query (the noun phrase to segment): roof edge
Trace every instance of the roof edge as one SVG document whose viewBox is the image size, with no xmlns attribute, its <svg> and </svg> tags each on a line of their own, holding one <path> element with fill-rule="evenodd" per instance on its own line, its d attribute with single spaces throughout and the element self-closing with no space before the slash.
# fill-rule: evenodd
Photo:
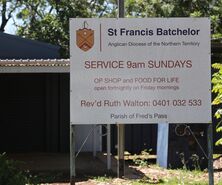
<svg viewBox="0 0 222 185">
<path fill-rule="evenodd" d="M 17 35 L 14 35 L 6 33 L 0 32 L 0 34 L 2 37 L 6 37 L 16 40 L 20 40 L 24 42 L 24 41 L 30 43 L 38 45 L 44 45 L 46 47 L 54 49 L 60 49 L 60 46 L 56 45 L 55 45 L 41 41 L 35 40 L 29 38 L 25 38 L 21 36 Z"/>
</svg>

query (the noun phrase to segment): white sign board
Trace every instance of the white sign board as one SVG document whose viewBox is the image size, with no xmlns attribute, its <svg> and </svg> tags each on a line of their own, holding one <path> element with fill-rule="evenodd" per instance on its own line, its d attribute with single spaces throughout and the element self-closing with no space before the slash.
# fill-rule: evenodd
<svg viewBox="0 0 222 185">
<path fill-rule="evenodd" d="M 71 80 L 71 124 L 130 123 L 156 123 L 160 122 L 177 123 L 211 123 L 211 78 L 210 45 L 210 20 L 207 18 L 153 18 L 103 19 L 88 19 L 81 18 L 70 20 L 70 30 Z"/>
</svg>

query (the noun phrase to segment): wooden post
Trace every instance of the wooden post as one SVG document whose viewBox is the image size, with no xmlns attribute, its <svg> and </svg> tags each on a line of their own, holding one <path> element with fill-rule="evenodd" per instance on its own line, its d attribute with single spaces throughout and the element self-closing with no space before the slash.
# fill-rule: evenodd
<svg viewBox="0 0 222 185">
<path fill-rule="evenodd" d="M 97 135 L 97 127 L 94 123 L 93 128 L 93 157 L 96 158 L 97 146 L 97 137 L 96 139 Z"/>
<path fill-rule="evenodd" d="M 209 181 L 209 185 L 214 185 L 214 177 L 213 162 L 213 143 L 212 128 L 212 124 L 211 122 L 208 126 L 207 132 L 208 148 L 208 167 Z"/>
<path fill-rule="evenodd" d="M 107 124 L 107 131 L 106 129 L 107 133 L 107 170 L 111 170 L 111 130 L 110 126 L 111 128 L 110 124 Z"/>
<path fill-rule="evenodd" d="M 125 165 L 124 157 L 125 143 L 125 129 L 124 124 L 117 124 L 118 140 L 118 153 L 117 170 L 117 174 L 118 178 L 120 178 L 124 177 Z M 118 17 L 120 18 L 124 18 L 124 0 L 119 0 L 118 3 Z"/>
<path fill-rule="evenodd" d="M 125 17 L 124 12 L 124 0 L 119 0 L 118 3 L 118 17 L 120 18 L 124 18 Z"/>
<path fill-rule="evenodd" d="M 70 183 L 71 185 L 75 185 L 75 179 L 76 175 L 75 168 L 76 168 L 75 163 L 75 127 L 74 125 L 70 125 Z"/>
<path fill-rule="evenodd" d="M 125 131 L 124 124 L 117 124 L 118 136 L 118 152 L 117 169 L 117 176 L 118 178 L 122 178 L 124 177 L 125 169 L 124 153 L 125 143 Z"/>
</svg>

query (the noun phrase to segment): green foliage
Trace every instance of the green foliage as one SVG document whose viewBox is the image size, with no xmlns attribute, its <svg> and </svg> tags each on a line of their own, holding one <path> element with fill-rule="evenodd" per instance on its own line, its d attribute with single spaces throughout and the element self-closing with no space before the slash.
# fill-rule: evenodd
<svg viewBox="0 0 222 185">
<path fill-rule="evenodd" d="M 12 1 L 6 0 L 0 0 L 0 16 L 1 20 L 0 25 L 0 32 L 4 32 L 5 30 L 5 28 L 10 19 L 15 20 L 11 18 L 13 18 L 13 13 L 18 10 L 18 9 L 21 5 L 21 2 L 16 0 L 10 0 Z"/>
<path fill-rule="evenodd" d="M 222 15 L 222 0 L 213 1 L 211 0 L 185 0 L 187 1 L 172 0 L 126 0 L 125 7 L 125 11 L 126 17 L 209 17 L 211 18 L 212 32 L 212 37 L 213 39 L 217 39 L 222 38 L 222 21 L 221 23 Z"/>
<path fill-rule="evenodd" d="M 174 175 L 166 177 L 163 180 L 163 184 L 176 185 L 206 185 L 209 183 L 203 177 L 205 173 L 199 170 L 192 170 L 192 171 L 185 169 L 179 169 L 177 170 L 171 170 L 170 173 L 174 174 Z"/>
<path fill-rule="evenodd" d="M 204 172 L 197 170 L 192 171 L 186 170 L 179 170 L 181 169 L 175 170 L 168 170 L 158 167 L 155 165 L 148 165 L 150 166 L 145 169 L 150 169 L 147 171 L 145 171 L 137 177 L 135 176 L 129 179 L 127 178 L 123 179 L 120 181 L 117 179 L 111 177 L 103 176 L 95 177 L 92 179 L 98 183 L 96 184 L 114 184 L 133 185 L 150 185 L 154 184 L 163 185 L 207 185 L 208 183 L 206 172 Z M 216 182 L 215 182 L 215 184 L 221 184 Z"/>
<path fill-rule="evenodd" d="M 165 183 L 163 182 L 165 181 L 160 178 L 151 178 L 145 175 L 146 176 L 144 176 L 140 179 L 137 180 L 132 183 L 132 185 L 139 185 L 154 184 L 160 184 Z"/>
<path fill-rule="evenodd" d="M 24 37 L 36 40 L 47 42 L 61 47 L 60 53 L 63 58 L 69 58 L 69 19 L 81 17 L 81 18 L 88 17 L 86 18 L 95 17 L 115 17 L 116 13 L 116 6 L 113 1 L 97 0 L 85 1 L 87 0 L 68 0 L 56 1 L 38 0 L 40 1 L 32 0 L 28 0 L 22 4 L 21 9 L 17 15 L 17 17 L 23 21 L 23 24 L 18 26 L 17 34 Z"/>
<path fill-rule="evenodd" d="M 219 13 L 219 9 L 215 7 L 219 7 L 221 6 L 220 1 L 219 1 L 215 3 L 214 4 L 212 0 L 189 0 L 185 1 L 171 0 L 145 0 L 147 1 L 139 0 L 126 0 L 126 15 L 129 15 L 139 17 L 177 17 L 204 16 L 208 16 L 212 15 L 217 14 Z"/>
<path fill-rule="evenodd" d="M 134 164 L 139 165 L 137 166 L 143 167 L 148 166 L 148 160 L 150 153 L 152 150 L 153 149 L 148 150 L 146 149 L 144 150 L 138 155 L 135 154 L 133 157 L 133 160 Z"/>
<path fill-rule="evenodd" d="M 166 182 L 162 184 L 171 185 L 208 185 L 208 182 L 203 182 L 201 181 L 197 182 L 193 182 L 193 180 L 189 179 L 190 180 L 183 179 L 185 180 L 180 180 L 176 177 L 173 178 L 169 180 L 165 181 Z"/>
<path fill-rule="evenodd" d="M 200 169 L 200 160 L 201 160 L 199 156 L 196 154 L 192 154 L 187 161 L 185 158 L 184 153 L 180 153 L 179 156 L 181 162 L 183 166 L 182 167 L 183 170 L 189 170 L 187 166 L 187 164 L 190 160 L 192 163 L 191 162 L 192 167 L 191 168 L 195 170 L 193 171 L 200 171 L 201 167 Z"/>
<path fill-rule="evenodd" d="M 214 99 L 212 103 L 213 105 L 220 106 L 222 102 L 222 64 L 218 63 L 216 63 L 212 65 L 213 68 L 217 70 L 213 75 L 212 81 L 213 87 L 212 92 L 216 93 L 216 97 Z M 215 114 L 215 117 L 220 120 L 219 121 L 217 124 L 216 128 L 216 132 L 221 133 L 222 133 L 222 109 L 220 108 L 218 108 Z M 222 137 L 214 144 L 218 145 L 222 145 Z"/>
<path fill-rule="evenodd" d="M 69 18 L 84 17 L 91 17 L 93 13 L 88 10 L 89 5 L 88 1 L 82 0 L 76 1 L 72 0 L 62 1 L 58 3 L 55 1 L 49 1 L 43 0 L 37 1 L 33 0 L 29 0 L 23 4 L 21 10 L 17 15 L 18 18 L 22 19 L 24 25 L 18 26 L 17 34 L 25 37 L 33 39 L 50 43 L 55 45 L 59 45 L 61 48 L 60 52 L 62 57 L 67 58 L 69 49 Z M 94 3 L 94 8 L 98 7 Z"/>
<path fill-rule="evenodd" d="M 23 1 L 11 0 L 13 1 L 0 0 L 0 9 L 3 10 L 4 5 L 7 1 L 7 8 L 5 8 L 6 12 L 2 11 L 1 17 L 5 17 L 7 18 L 1 26 L 0 31 L 5 29 L 4 28 L 9 18 L 13 18 L 14 23 L 17 27 L 17 34 L 24 37 L 42 41 L 61 46 L 61 55 L 64 59 L 69 57 L 69 18 L 88 17 L 117 17 L 117 0 L 50 0 L 29 0 Z M 125 0 L 125 16 L 128 17 L 210 17 L 212 26 L 212 39 L 218 39 L 222 38 L 222 0 L 180 0 Z M 14 21 L 18 19 L 20 19 L 19 24 Z M 16 19 L 12 17 L 16 14 L 17 19 Z"/>
<path fill-rule="evenodd" d="M 183 170 L 187 170 L 187 161 L 185 159 L 184 153 L 180 153 L 179 155 L 181 162 L 183 166 Z"/>
<path fill-rule="evenodd" d="M 98 182 L 104 182 L 108 183 L 108 182 L 112 181 L 112 178 L 108 176 L 104 175 L 106 176 L 101 176 L 93 177 L 94 180 Z"/>
<path fill-rule="evenodd" d="M 192 156 L 190 158 L 192 162 L 192 167 L 193 165 L 194 170 L 198 171 L 201 170 L 200 165 L 200 157 L 196 154 L 192 154 Z"/>
<path fill-rule="evenodd" d="M 25 174 L 16 167 L 17 163 L 14 161 L 7 158 L 5 153 L 1 154 L 0 155 L 0 184 L 3 185 L 24 185 L 30 182 L 29 181 L 29 180 Z"/>
</svg>

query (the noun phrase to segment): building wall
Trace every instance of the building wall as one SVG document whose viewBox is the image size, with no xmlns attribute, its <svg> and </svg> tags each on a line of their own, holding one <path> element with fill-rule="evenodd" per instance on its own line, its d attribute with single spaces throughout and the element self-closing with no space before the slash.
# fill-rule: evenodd
<svg viewBox="0 0 222 185">
<path fill-rule="evenodd" d="M 69 152 L 69 74 L 0 74 L 0 82 L 1 86 L 0 97 L 1 97 L 0 110 L 1 114 L 0 119 L 0 151 L 3 152 Z"/>
<path fill-rule="evenodd" d="M 1 86 L 0 95 L 1 99 L 0 108 L 0 152 L 69 152 L 69 142 L 70 114 L 69 73 L 44 73 L 21 74 L 0 74 L 0 82 Z M 92 125 L 86 125 L 84 126 L 76 126 L 76 151 L 78 151 L 90 131 L 91 131 Z M 93 138 L 91 133 L 82 150 L 83 151 L 93 151 Z M 101 135 L 99 127 L 96 132 L 96 147 L 98 151 L 101 151 Z"/>
<path fill-rule="evenodd" d="M 44 143 L 45 133 L 43 132 L 44 128 L 44 123 L 45 115 L 44 111 L 39 111 L 44 109 L 44 78 L 42 75 L 37 77 L 32 75 L 25 76 L 17 75 L 6 75 L 0 74 L 0 82 L 1 86 L 0 95 L 1 99 L 0 108 L 0 151 L 8 151 L 10 152 L 14 150 L 19 151 L 28 151 L 35 150 L 40 151 L 44 150 Z"/>
<path fill-rule="evenodd" d="M 125 127 L 125 150 L 133 154 L 137 153 L 138 154 L 142 151 L 146 149 L 148 150 L 152 150 L 151 153 L 156 153 L 157 139 L 157 124 L 126 124 Z M 117 152 L 117 126 L 115 125 L 111 125 L 111 152 L 114 154 L 118 153 Z M 106 136 L 104 136 L 102 140 L 103 151 L 106 151 Z M 106 130 L 103 126 L 103 134 L 105 134 Z"/>
</svg>

